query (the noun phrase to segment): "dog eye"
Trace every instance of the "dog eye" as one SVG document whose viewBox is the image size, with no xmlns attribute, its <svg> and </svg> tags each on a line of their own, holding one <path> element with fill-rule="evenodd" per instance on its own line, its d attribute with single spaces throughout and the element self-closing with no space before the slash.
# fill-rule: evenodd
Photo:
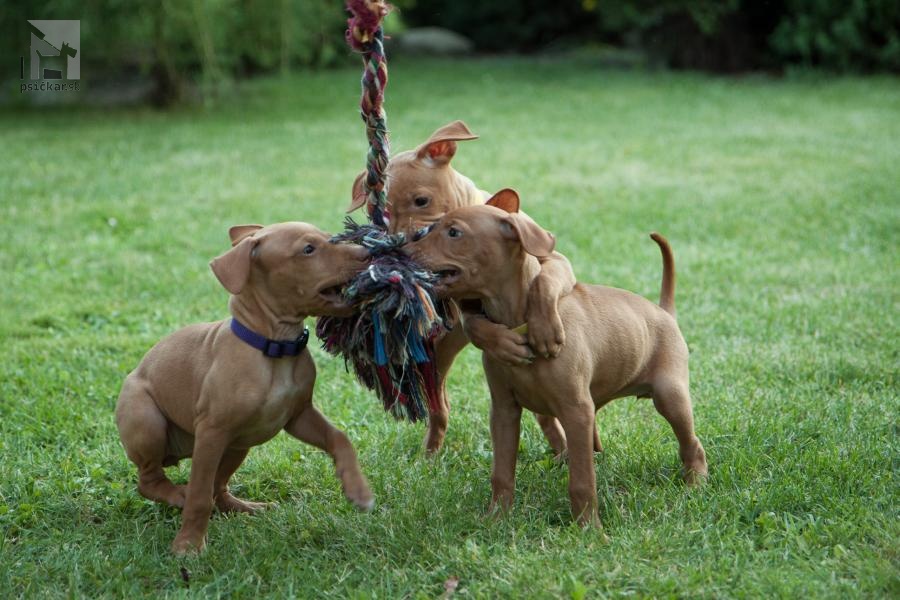
<svg viewBox="0 0 900 600">
<path fill-rule="evenodd" d="M 415 206 L 421 208 L 427 206 L 431 200 L 427 197 L 421 196 L 414 198 L 414 202 Z"/>
<path fill-rule="evenodd" d="M 308 255 L 312 254 L 315 250 L 314 246 L 310 244 L 308 244 L 302 250 L 303 254 Z"/>
<path fill-rule="evenodd" d="M 448 230 L 448 236 L 452 238 L 458 238 L 462 236 L 462 232 L 458 229 L 454 227 L 450 227 Z"/>
</svg>

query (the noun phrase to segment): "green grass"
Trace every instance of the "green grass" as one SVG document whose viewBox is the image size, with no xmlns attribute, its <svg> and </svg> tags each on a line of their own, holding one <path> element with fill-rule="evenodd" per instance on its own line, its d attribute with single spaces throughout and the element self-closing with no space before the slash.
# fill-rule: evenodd
<svg viewBox="0 0 900 600">
<path fill-rule="evenodd" d="M 181 514 L 137 496 L 134 470 L 119 445 L 112 414 L 121 380 L 156 340 L 183 324 L 226 317 L 226 298 L 206 264 L 225 249 L 230 224 L 300 219 L 337 231 L 365 150 L 356 69 L 245 83 L 214 109 L 37 111 L 0 114 L 0 338 L 3 344 L 0 365 L 0 596 L 219 594 L 240 597 L 436 597 L 449 577 L 459 577 L 458 595 L 481 597 L 677 596 L 734 597 L 898 597 L 898 501 L 898 238 L 900 234 L 900 80 L 884 78 L 718 79 L 698 75 L 604 71 L 590 65 L 496 59 L 470 62 L 395 62 L 387 102 L 395 150 L 413 147 L 444 122 L 462 117 L 483 139 L 461 144 L 454 165 L 487 190 L 516 186 L 529 213 L 555 234 L 581 280 L 625 287 L 656 300 L 661 269 L 658 250 L 646 233 L 659 229 L 673 244 L 680 275 L 677 293 L 680 323 L 690 347 L 696 423 L 711 465 L 708 486 L 689 492 L 680 483 L 675 437 L 647 400 L 621 399 L 599 413 L 605 452 L 596 459 L 601 515 L 611 542 L 571 525 L 564 467 L 553 464 L 533 419 L 524 419 L 515 509 L 499 523 L 482 520 L 489 496 L 488 396 L 476 351 L 467 349 L 449 379 L 454 405 L 445 452 L 431 461 L 420 450 L 423 428 L 392 421 L 337 361 L 314 349 L 319 369 L 316 402 L 353 439 L 379 502 L 373 514 L 357 514 L 343 500 L 328 457 L 283 435 L 254 450 L 233 481 L 239 495 L 279 504 L 261 516 L 213 517 L 206 554 L 182 561 L 168 554 Z M 187 478 L 185 463 L 172 476 Z"/>
</svg>

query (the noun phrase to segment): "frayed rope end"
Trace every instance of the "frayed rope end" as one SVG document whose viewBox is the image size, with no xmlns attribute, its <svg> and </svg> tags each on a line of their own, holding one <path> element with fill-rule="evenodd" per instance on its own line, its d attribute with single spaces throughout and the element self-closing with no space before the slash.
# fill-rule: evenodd
<svg viewBox="0 0 900 600">
<path fill-rule="evenodd" d="M 345 231 L 331 238 L 333 243 L 355 243 L 365 246 L 372 256 L 369 266 L 350 281 L 344 290 L 345 297 L 354 306 L 355 314 L 350 317 L 322 317 L 318 319 L 316 331 L 324 349 L 331 354 L 343 356 L 347 369 L 352 368 L 363 385 L 376 392 L 386 409 L 397 418 L 406 418 L 413 422 L 427 418 L 430 411 L 438 411 L 440 381 L 433 355 L 433 341 L 445 331 L 446 306 L 433 300 L 434 275 L 400 250 L 406 241 L 404 234 L 389 234 L 383 228 L 369 224 L 358 224 L 349 216 L 345 223 Z"/>
</svg>

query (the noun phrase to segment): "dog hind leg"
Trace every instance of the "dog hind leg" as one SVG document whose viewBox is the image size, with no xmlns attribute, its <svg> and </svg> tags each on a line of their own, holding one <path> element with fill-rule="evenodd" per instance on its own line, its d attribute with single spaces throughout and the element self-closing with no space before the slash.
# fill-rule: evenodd
<svg viewBox="0 0 900 600">
<path fill-rule="evenodd" d="M 163 468 L 167 452 L 167 434 L 168 422 L 142 384 L 129 377 L 125 382 L 116 407 L 116 422 L 127 457 L 138 467 L 138 491 L 144 498 L 181 508 L 185 505 L 186 485 L 176 485 L 167 478 Z"/>
<path fill-rule="evenodd" d="M 683 465 L 683 478 L 688 485 L 695 485 L 701 483 L 707 474 L 707 464 L 704 449 L 694 431 L 691 399 L 686 384 L 680 382 L 664 381 L 654 385 L 653 396 L 654 405 L 657 410 L 669 423 L 678 440 L 680 457 Z"/>
<path fill-rule="evenodd" d="M 228 483 L 232 475 L 240 466 L 248 454 L 248 449 L 230 449 L 225 452 L 217 470 L 215 484 L 215 503 L 218 510 L 222 512 L 243 512 L 252 514 L 271 505 L 270 503 L 252 502 L 235 497 L 228 491 Z"/>
</svg>

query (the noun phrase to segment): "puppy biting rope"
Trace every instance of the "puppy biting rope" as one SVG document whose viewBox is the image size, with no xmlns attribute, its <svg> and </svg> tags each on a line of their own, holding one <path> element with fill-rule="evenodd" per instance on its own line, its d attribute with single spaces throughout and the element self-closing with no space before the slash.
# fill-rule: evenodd
<svg viewBox="0 0 900 600">
<path fill-rule="evenodd" d="M 389 158 L 389 142 L 383 103 L 387 77 L 381 21 L 390 8 L 382 0 L 349 0 L 347 6 L 352 15 L 348 22 L 346 38 L 350 46 L 363 54 L 361 115 L 365 122 L 369 146 L 365 184 L 368 214 L 372 224 L 360 225 L 348 217 L 345 232 L 332 238 L 333 243 L 358 243 L 368 248 L 372 257 L 369 268 L 355 277 L 345 289 L 344 294 L 355 308 L 355 316 L 347 318 L 323 317 L 317 322 L 317 335 L 323 342 L 323 349 L 334 355 L 342 355 L 348 368 L 352 365 L 360 382 L 377 393 L 386 408 L 397 418 L 405 417 L 414 422 L 428 416 L 428 409 L 435 412 L 439 407 L 439 379 L 434 359 L 433 341 L 443 330 L 444 307 L 432 300 L 433 274 L 417 265 L 399 249 L 406 242 L 403 234 L 393 235 L 387 233 L 389 215 L 386 202 L 385 171 Z"/>
</svg>

